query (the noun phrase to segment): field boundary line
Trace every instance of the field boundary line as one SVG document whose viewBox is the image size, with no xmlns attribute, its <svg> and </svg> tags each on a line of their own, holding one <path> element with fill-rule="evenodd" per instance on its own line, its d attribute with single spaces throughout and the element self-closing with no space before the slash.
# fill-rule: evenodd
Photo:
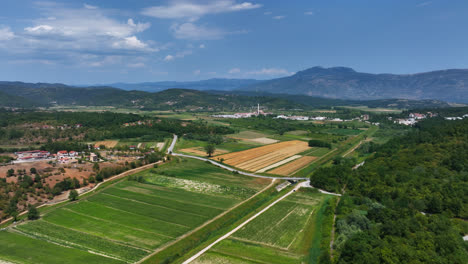
<svg viewBox="0 0 468 264">
<path fill-rule="evenodd" d="M 120 190 L 146 196 L 153 198 L 160 198 L 164 199 L 178 202 L 193 205 L 203 207 L 224 211 L 227 209 L 223 208 L 216 207 L 200 204 L 196 203 L 186 202 L 181 200 L 175 199 L 170 199 L 163 196 L 157 196 L 159 195 L 140 193 L 136 192 L 120 188 L 117 188 Z"/>
<path fill-rule="evenodd" d="M 273 186 L 276 181 L 274 178 L 269 185 L 249 198 L 239 203 L 233 207 L 227 210 L 215 217 L 204 223 L 200 226 L 179 237 L 175 240 L 154 251 L 153 253 L 145 257 L 136 263 L 141 263 L 143 262 L 154 255 L 162 251 L 168 247 L 176 243 L 186 237 L 194 233 L 215 221 L 238 207 L 239 207 L 250 200 L 259 195 Z"/>
<path fill-rule="evenodd" d="M 143 218 L 152 219 L 150 220 L 155 220 L 155 219 L 150 217 L 131 212 L 117 208 L 106 205 L 101 204 L 91 201 L 87 200 L 86 202 L 92 203 L 97 205 L 100 206 L 101 206 L 114 210 L 130 214 Z M 156 219 L 158 221 L 171 224 L 177 226 L 179 226 L 185 228 L 190 228 L 190 227 L 183 225 L 170 222 L 159 219 Z M 167 237 L 174 238 L 176 237 L 169 236 Z M 76 211 L 69 209 L 71 211 L 76 212 Z M 157 234 L 159 234 L 156 232 L 151 232 Z M 162 236 L 166 236 L 168 235 L 164 235 Z M 104 218 L 103 220 L 105 220 Z"/>
<path fill-rule="evenodd" d="M 287 248 L 284 248 L 280 247 L 270 244 L 263 242 L 246 239 L 238 237 L 233 235 L 228 238 L 231 240 L 237 240 L 242 242 L 246 242 L 252 244 L 256 244 L 260 245 L 274 249 L 279 249 L 285 251 L 287 251 Z M 215 251 L 217 250 L 212 250 Z"/>
<path fill-rule="evenodd" d="M 126 225 L 110 221 L 110 220 L 103 219 L 85 214 L 77 212 L 67 208 L 62 208 L 65 210 L 82 216 L 91 218 L 96 220 L 100 220 L 100 221 L 109 223 L 113 225 L 118 225 L 126 227 L 130 229 L 137 230 L 144 233 L 156 235 L 165 236 L 167 237 L 167 235 L 162 235 L 158 233 L 152 231 L 144 230 Z M 66 226 L 59 225 L 57 224 L 59 226 L 64 227 Z M 53 222 L 45 221 L 51 223 Z M 150 248 L 149 250 L 151 250 Z"/>
<path fill-rule="evenodd" d="M 94 248 L 81 244 L 76 243 L 61 239 L 55 238 L 57 240 L 53 240 L 53 238 L 49 236 L 34 232 L 29 233 L 22 230 L 20 230 L 15 227 L 14 230 L 18 233 L 25 236 L 28 236 L 33 239 L 45 241 L 45 242 L 55 244 L 60 246 L 79 250 L 88 252 L 92 254 L 98 255 L 117 260 L 125 262 L 127 261 L 116 256 L 106 254 L 106 252 L 101 251 L 101 253 L 99 249 Z M 81 247 L 82 249 L 78 248 Z"/>
<path fill-rule="evenodd" d="M 216 241 L 212 243 L 182 263 L 183 264 L 188 264 L 190 263 L 199 257 L 210 249 L 215 245 L 227 238 L 242 228 L 250 222 L 284 199 L 293 193 L 300 188 L 303 184 L 304 183 L 299 183 L 295 188 L 269 205 L 253 216 L 248 219 L 232 230 L 216 240 Z"/>
<path fill-rule="evenodd" d="M 196 216 L 203 218 L 210 218 L 209 216 L 205 216 L 194 213 L 184 211 L 159 205 L 152 204 L 136 200 L 128 198 L 116 196 L 116 195 L 105 193 L 101 193 L 108 196 L 117 197 L 115 198 L 131 201 L 145 205 L 157 207 L 163 208 L 169 210 L 176 211 L 174 212 L 184 213 Z"/>
<path fill-rule="evenodd" d="M 48 223 L 48 224 L 63 228 L 67 229 L 83 234 L 91 236 L 98 237 L 113 243 L 124 246 L 129 247 L 147 252 L 151 252 L 151 250 L 146 249 L 131 245 L 123 243 L 124 242 L 120 241 L 108 238 L 108 237 L 105 238 L 97 235 L 84 232 L 73 228 L 67 227 L 62 226 L 43 219 L 41 221 Z M 72 244 L 79 245 L 81 245 L 82 244 L 79 244 L 67 241 L 63 241 L 66 242 L 68 242 Z M 18 229 L 18 227 L 16 227 L 13 229 Z M 86 247 L 88 246 L 83 245 L 81 246 Z M 93 249 L 91 248 L 90 248 L 88 249 Z M 94 250 L 99 250 L 97 249 L 96 249 Z"/>
<path fill-rule="evenodd" d="M 164 163 L 162 162 L 164 161 L 160 161 L 153 163 L 149 164 L 133 169 L 123 172 L 119 174 L 103 180 L 103 181 L 95 185 L 94 187 L 79 194 L 79 198 L 80 197 L 93 191 L 97 191 L 97 190 L 100 186 L 101 185 L 110 181 L 112 181 L 117 180 L 130 175 L 147 169 L 150 168 L 156 164 Z M 38 206 L 35 208 L 39 208 L 56 205 L 68 202 L 70 200 L 67 198 L 62 200 L 53 202 L 48 202 Z M 8 218 L 1 221 L 0 220 L 0 225 L 2 225 L 8 222 L 9 221 L 13 220 L 13 216 Z M 24 211 L 20 213 L 19 213 L 17 217 L 19 217 L 26 214 L 27 210 Z M 112 186 L 114 183 L 106 187 Z"/>
</svg>

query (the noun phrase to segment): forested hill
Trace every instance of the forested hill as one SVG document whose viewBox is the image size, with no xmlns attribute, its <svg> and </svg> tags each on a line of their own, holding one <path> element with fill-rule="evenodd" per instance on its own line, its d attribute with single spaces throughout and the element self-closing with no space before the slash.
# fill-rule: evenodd
<svg viewBox="0 0 468 264">
<path fill-rule="evenodd" d="M 366 100 L 395 98 L 410 99 L 434 99 L 452 102 L 468 103 L 468 70 L 462 69 L 445 70 L 414 74 L 406 74 L 402 75 L 394 74 L 374 74 L 357 72 L 350 68 L 342 67 L 322 68 L 324 67 L 315 67 L 298 72 L 291 76 L 266 81 L 239 88 L 240 90 L 276 93 L 301 94 L 313 96 L 332 98 Z"/>
<path fill-rule="evenodd" d="M 337 208 L 338 217 L 336 223 L 337 233 L 335 245 L 338 263 L 465 263 L 468 259 L 468 248 L 461 237 L 468 232 L 468 224 L 460 219 L 468 219 L 468 120 L 446 121 L 441 118 L 418 123 L 416 130 L 402 137 L 396 138 L 381 146 L 366 144 L 360 150 L 364 152 L 376 152 L 362 167 L 354 171 L 350 168 L 355 164 L 352 160 L 336 160 L 333 166 L 317 170 L 311 177 L 311 184 L 335 192 L 346 191 Z"/>
<path fill-rule="evenodd" d="M 141 91 L 127 91 L 111 87 L 73 87 L 61 84 L 48 84 L 40 83 L 36 84 L 16 82 L 0 82 L 0 95 L 3 94 L 0 99 L 0 106 L 12 107 L 55 106 L 108 106 L 134 108 L 152 110 L 170 110 L 174 109 L 181 110 L 212 111 L 249 111 L 259 103 L 266 109 L 306 109 L 337 106 L 352 106 L 365 105 L 371 107 L 411 108 L 430 107 L 449 107 L 447 103 L 435 100 L 428 100 L 422 101 L 393 99 L 372 101 L 355 101 L 319 98 L 306 96 L 253 93 L 217 91 L 206 92 L 186 89 L 170 89 L 153 93 Z"/>
</svg>

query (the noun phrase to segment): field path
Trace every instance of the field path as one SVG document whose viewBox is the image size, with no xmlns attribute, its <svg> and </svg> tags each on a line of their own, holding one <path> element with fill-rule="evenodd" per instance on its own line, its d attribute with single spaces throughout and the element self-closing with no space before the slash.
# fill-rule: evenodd
<svg viewBox="0 0 468 264">
<path fill-rule="evenodd" d="M 268 189 L 273 186 L 276 180 L 274 179 L 273 179 L 270 184 L 260 191 L 258 192 L 254 195 L 224 212 L 215 217 L 189 232 L 179 237 L 175 240 L 154 251 L 153 253 L 145 257 L 136 263 L 141 263 L 143 262 L 152 256 L 160 252 L 170 246 L 176 243 L 186 237 L 192 234 L 210 224 L 216 220 L 222 217 L 228 213 L 233 210 L 252 199 L 262 193 Z"/>
<path fill-rule="evenodd" d="M 276 204 L 284 199 L 296 191 L 301 187 L 303 186 L 305 182 L 301 182 L 292 190 L 272 203 L 256 214 L 235 228 L 218 239 L 214 242 L 203 249 L 190 258 L 183 262 L 183 264 L 188 264 L 195 260 L 214 246 L 223 240 L 227 238 L 256 218 L 265 212 Z"/>
</svg>

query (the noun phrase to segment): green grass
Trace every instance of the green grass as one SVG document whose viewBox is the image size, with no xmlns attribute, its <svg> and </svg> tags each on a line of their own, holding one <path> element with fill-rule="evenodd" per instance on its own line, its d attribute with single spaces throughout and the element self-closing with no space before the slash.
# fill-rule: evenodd
<svg viewBox="0 0 468 264">
<path fill-rule="evenodd" d="M 311 247 L 316 246 L 312 243 L 318 237 L 322 237 L 321 227 L 323 226 L 322 221 L 323 208 L 330 196 L 321 194 L 311 189 L 301 189 L 275 205 L 227 239 L 219 243 L 198 259 L 195 263 L 279 263 L 304 263 L 308 258 Z"/>
<path fill-rule="evenodd" d="M 263 145 L 259 143 L 245 141 L 241 140 L 230 140 L 214 146 L 216 147 L 214 148 L 225 150 L 228 152 L 233 152 L 240 151 L 256 147 Z M 203 147 L 209 144 L 205 141 L 193 140 L 186 139 L 182 137 L 178 140 L 174 151 L 177 152 L 183 149 L 197 147 Z M 194 155 L 193 153 L 189 153 L 187 154 Z"/>
<path fill-rule="evenodd" d="M 235 134 L 231 134 L 227 136 L 238 138 L 249 139 L 261 138 L 264 137 L 268 137 L 271 135 L 260 132 L 251 130 L 243 130 L 245 131 L 241 131 Z"/>
<path fill-rule="evenodd" d="M 56 264 L 68 263 L 72 264 L 77 263 L 107 263 L 111 264 L 118 263 L 125 263 L 125 262 L 97 255 L 81 250 L 73 248 L 69 248 L 47 242 L 43 240 L 36 239 L 23 235 L 4 231 L 0 231 L 0 259 L 11 262 L 37 264 L 41 263 L 48 264 L 58 263 Z"/>
<path fill-rule="evenodd" d="M 123 260 L 133 262 L 138 260 L 145 256 L 148 253 L 142 250 L 124 245 L 115 243 L 101 237 L 92 235 L 59 226 L 40 220 L 17 226 L 16 228 L 22 232 L 34 237 L 55 243 L 66 245 L 66 246 L 79 249 L 86 251 L 90 250 L 101 254 L 105 254 Z"/>
<path fill-rule="evenodd" d="M 264 188 L 270 181 L 259 181 L 252 178 L 234 174 L 201 161 L 182 160 L 177 159 L 156 169 L 152 169 L 136 174 L 147 180 L 150 184 L 123 179 L 110 184 L 91 195 L 83 197 L 77 202 L 67 203 L 44 210 L 40 221 L 28 221 L 8 230 L 21 232 L 20 236 L 37 244 L 41 243 L 51 247 L 56 244 L 65 245 L 89 258 L 97 256 L 105 260 L 84 261 L 90 263 L 116 263 L 120 260 L 127 262 L 136 262 L 154 250 L 199 226 L 253 195 L 259 190 Z M 27 255 L 16 257 L 13 251 L 10 257 L 7 251 L 3 258 L 0 250 L 0 258 L 14 262 L 28 262 Z M 216 229 L 223 226 L 227 220 L 223 218 L 216 221 Z M 189 189 L 184 185 L 173 184 L 172 181 L 190 184 Z M 206 191 L 208 187 L 213 188 L 213 192 Z M 160 172 L 165 175 L 154 174 L 154 171 Z M 192 188 L 200 185 L 203 188 Z M 88 257 L 89 252 L 95 253 Z M 62 261 L 68 258 L 62 256 Z M 84 263 L 77 260 L 76 263 Z"/>
</svg>

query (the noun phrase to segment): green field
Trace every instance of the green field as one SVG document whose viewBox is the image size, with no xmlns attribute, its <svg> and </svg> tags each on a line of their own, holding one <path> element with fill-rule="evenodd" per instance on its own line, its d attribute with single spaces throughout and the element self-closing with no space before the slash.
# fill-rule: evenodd
<svg viewBox="0 0 468 264">
<path fill-rule="evenodd" d="M 180 159 L 175 159 L 170 163 L 136 174 L 136 177 L 143 176 L 141 181 L 122 180 L 93 195 L 74 203 L 70 203 L 47 212 L 38 220 L 21 223 L 14 227 L 8 228 L 8 232 L 0 232 L 0 259 L 22 263 L 55 263 L 59 260 L 70 259 L 69 263 L 132 263 L 141 259 L 156 249 L 199 226 L 236 205 L 265 187 L 269 182 L 233 174 L 201 161 Z M 17 250 L 5 250 L 9 240 L 15 240 Z M 35 252 L 27 247 L 42 249 L 49 254 Z M 69 256 L 61 256 L 63 250 Z M 26 252 L 31 252 L 32 261 Z"/>
<path fill-rule="evenodd" d="M 322 213 L 321 209 L 324 205 L 331 197 L 311 190 L 301 190 L 291 195 L 271 208 L 267 211 L 225 240 L 216 245 L 194 262 L 199 264 L 218 263 L 276 263 L 280 264 L 291 263 L 305 263 L 309 258 L 309 252 L 311 252 L 313 247 L 318 247 L 321 245 L 314 245 L 314 238 L 322 236 L 320 228 L 317 228 L 317 219 L 319 219 Z"/>
</svg>

